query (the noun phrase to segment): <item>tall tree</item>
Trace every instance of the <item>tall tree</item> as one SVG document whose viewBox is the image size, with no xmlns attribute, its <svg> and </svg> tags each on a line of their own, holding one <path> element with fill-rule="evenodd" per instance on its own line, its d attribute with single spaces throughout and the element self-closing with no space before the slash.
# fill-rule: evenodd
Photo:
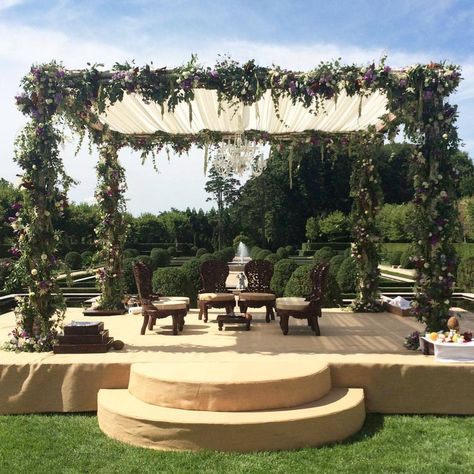
<svg viewBox="0 0 474 474">
<path fill-rule="evenodd" d="M 205 191 L 211 195 L 206 201 L 214 201 L 217 205 L 217 215 L 218 219 L 217 226 L 217 246 L 219 250 L 222 248 L 223 244 L 224 222 L 229 218 L 224 215 L 225 210 L 237 200 L 239 196 L 239 192 L 240 182 L 230 173 L 223 176 L 218 173 L 214 165 L 210 169 L 208 175 L 208 180 L 205 186 Z"/>
</svg>

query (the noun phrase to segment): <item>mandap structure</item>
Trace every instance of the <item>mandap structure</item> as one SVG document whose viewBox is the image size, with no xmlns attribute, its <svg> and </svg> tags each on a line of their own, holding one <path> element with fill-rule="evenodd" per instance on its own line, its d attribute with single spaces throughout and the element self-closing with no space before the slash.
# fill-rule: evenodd
<svg viewBox="0 0 474 474">
<path fill-rule="evenodd" d="M 378 240 L 374 219 L 381 205 L 382 192 L 372 150 L 401 131 L 414 146 L 411 164 L 418 224 L 415 264 L 417 269 L 415 307 L 418 317 L 432 330 L 442 328 L 447 316 L 454 283 L 455 259 L 452 242 L 456 221 L 454 188 L 457 172 L 452 166 L 451 155 L 457 149 L 456 108 L 446 101 L 461 80 L 457 66 L 435 63 L 393 70 L 383 62 L 362 67 L 335 62 L 323 63 L 309 72 L 295 72 L 275 67 L 261 67 L 250 61 L 244 64 L 225 58 L 212 67 L 202 67 L 194 57 L 189 63 L 174 69 L 116 64 L 112 71 L 102 71 L 97 65 L 81 70 L 67 70 L 55 62 L 33 67 L 22 81 L 23 93 L 16 97 L 17 105 L 30 120 L 17 138 L 15 160 L 22 169 L 21 182 L 24 200 L 16 205 L 17 213 L 12 223 L 17 234 L 19 266 L 24 269 L 29 294 L 18 304 L 16 338 L 23 338 L 23 350 L 48 350 L 64 315 L 65 304 L 54 278 L 61 265 L 57 257 L 58 234 L 53 226 L 67 204 L 67 193 L 72 181 L 65 173 L 59 152 L 64 124 L 99 148 L 97 198 L 102 222 L 96 230 L 99 256 L 104 265 L 97 275 L 101 290 L 101 309 L 114 309 L 121 305 L 123 286 L 121 256 L 126 230 L 124 219 L 126 182 L 124 171 L 118 160 L 119 149 L 127 147 L 153 155 L 162 150 L 184 153 L 194 146 L 203 148 L 206 163 L 209 151 L 223 143 L 248 141 L 288 150 L 291 182 L 292 164 L 306 147 L 320 146 L 322 155 L 336 154 L 345 149 L 353 162 L 351 193 L 353 200 L 353 254 L 358 268 L 357 296 L 353 306 L 358 311 L 378 311 Z"/>
</svg>

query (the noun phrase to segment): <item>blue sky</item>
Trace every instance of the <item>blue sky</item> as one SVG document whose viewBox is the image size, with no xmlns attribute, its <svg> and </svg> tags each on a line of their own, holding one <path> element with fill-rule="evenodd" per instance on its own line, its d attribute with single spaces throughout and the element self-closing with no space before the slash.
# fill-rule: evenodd
<svg viewBox="0 0 474 474">
<path fill-rule="evenodd" d="M 309 69 L 321 61 L 341 57 L 344 62 L 365 64 L 386 54 L 390 65 L 403 66 L 418 62 L 446 60 L 462 65 L 465 80 L 451 101 L 460 107 L 459 130 L 467 151 L 474 157 L 474 0 L 390 0 L 274 1 L 142 0 L 129 1 L 33 0 L 0 0 L 0 65 L 2 72 L 0 83 L 0 109 L 2 116 L 0 143 L 2 162 L 0 176 L 13 180 L 18 171 L 12 163 L 13 141 L 24 120 L 13 105 L 13 97 L 19 89 L 19 81 L 32 63 L 58 59 L 71 68 L 84 67 L 87 62 L 98 62 L 110 67 L 114 62 L 135 59 L 138 65 L 152 61 L 156 65 L 177 65 L 187 61 L 192 53 L 197 53 L 202 62 L 211 63 L 221 54 L 226 53 L 239 60 L 254 58 L 262 65 L 276 64 L 298 70 Z M 125 151 L 121 157 L 129 178 L 129 208 L 135 214 L 145 211 L 157 212 L 173 207 L 209 207 L 205 194 L 201 152 L 192 151 L 189 157 L 173 158 L 169 164 L 164 156 L 159 162 L 160 174 L 155 174 L 150 163 L 141 166 L 138 155 Z M 70 193 L 75 201 L 92 201 L 95 177 L 93 168 L 96 157 L 83 152 L 77 157 L 73 156 L 73 142 L 65 145 L 64 155 L 67 171 L 81 183 Z"/>
</svg>

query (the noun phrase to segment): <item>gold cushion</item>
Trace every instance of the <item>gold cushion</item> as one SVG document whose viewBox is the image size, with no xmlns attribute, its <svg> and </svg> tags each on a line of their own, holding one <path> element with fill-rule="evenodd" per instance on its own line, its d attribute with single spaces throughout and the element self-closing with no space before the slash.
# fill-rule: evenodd
<svg viewBox="0 0 474 474">
<path fill-rule="evenodd" d="M 199 302 L 200 301 L 224 301 L 235 302 L 235 298 L 233 294 L 231 293 L 202 293 L 198 295 Z"/>
<path fill-rule="evenodd" d="M 245 301 L 246 300 L 262 301 L 267 300 L 274 300 L 276 296 L 272 293 L 268 293 L 248 292 L 244 292 L 239 295 L 239 300 Z"/>
<path fill-rule="evenodd" d="M 305 298 L 299 297 L 285 297 L 281 298 L 276 298 L 276 309 L 279 310 L 299 311 L 307 309 L 310 303 L 309 301 L 305 301 Z"/>
</svg>

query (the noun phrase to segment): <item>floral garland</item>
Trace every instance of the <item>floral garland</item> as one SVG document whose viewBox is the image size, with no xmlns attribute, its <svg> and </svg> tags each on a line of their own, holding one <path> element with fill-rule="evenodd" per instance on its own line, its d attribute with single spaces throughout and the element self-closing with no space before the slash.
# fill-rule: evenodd
<svg viewBox="0 0 474 474">
<path fill-rule="evenodd" d="M 378 267 L 380 262 L 379 249 L 380 238 L 375 223 L 376 216 L 381 207 L 382 201 L 382 190 L 380 184 L 380 179 L 374 159 L 376 146 L 381 144 L 380 136 L 372 133 L 364 136 L 365 140 L 359 142 L 353 153 L 354 156 L 350 195 L 354 200 L 352 212 L 352 229 L 354 240 L 351 250 L 351 255 L 355 261 L 357 269 L 358 280 L 356 288 L 356 297 L 352 305 L 352 309 L 357 312 L 377 312 L 381 310 L 378 287 L 380 273 Z"/>
<path fill-rule="evenodd" d="M 103 267 L 98 269 L 96 273 L 97 282 L 101 291 L 101 295 L 96 307 L 97 309 L 110 310 L 120 309 L 123 307 L 124 281 L 122 263 L 122 255 L 127 233 L 127 226 L 125 220 L 126 207 L 124 194 L 127 188 L 125 180 L 125 171 L 118 161 L 117 148 L 112 142 L 107 141 L 99 146 L 100 158 L 96 168 L 98 179 L 98 183 L 95 195 L 99 206 L 100 223 L 96 228 L 96 238 L 95 242 L 98 248 L 98 260 L 104 263 Z"/>
<path fill-rule="evenodd" d="M 391 138 L 403 123 L 406 137 L 419 144 L 419 152 L 414 158 L 416 197 L 420 220 L 417 263 L 417 314 L 432 328 L 444 323 L 454 282 L 454 261 L 451 243 L 455 218 L 452 189 L 453 171 L 450 167 L 449 156 L 456 146 L 455 109 L 442 102 L 458 85 L 461 76 L 456 66 L 434 63 L 413 66 L 396 72 L 383 62 L 362 67 L 354 65 L 344 66 L 337 62 L 322 63 L 312 71 L 302 73 L 285 70 L 278 67 L 263 68 L 250 61 L 242 65 L 225 58 L 212 67 L 202 67 L 194 57 L 190 62 L 176 69 L 153 68 L 148 65 L 141 68 L 128 64 L 117 64 L 110 72 L 102 72 L 96 65 L 81 71 L 67 71 L 56 63 L 34 66 L 22 82 L 24 92 L 16 98 L 18 107 L 32 119 L 17 144 L 17 160 L 24 172 L 25 208 L 19 213 L 21 218 L 15 225 L 27 227 L 25 243 L 19 243 L 23 261 L 29 271 L 28 284 L 30 295 L 18 312 L 22 314 L 21 328 L 47 336 L 57 323 L 51 322 L 65 310 L 53 277 L 58 265 L 55 256 L 57 236 L 52 228 L 51 220 L 65 204 L 65 193 L 70 183 L 64 172 L 56 150 L 60 137 L 54 125 L 55 120 L 63 119 L 82 136 L 88 132 L 94 143 L 101 144 L 105 137 L 111 137 L 115 150 L 125 145 L 152 154 L 169 146 L 178 153 L 187 151 L 192 144 L 205 148 L 222 139 L 222 135 L 207 130 L 193 136 L 181 136 L 158 133 L 149 136 L 131 137 L 108 132 L 98 121 L 98 115 L 108 106 L 121 100 L 126 93 L 139 93 L 144 100 L 157 103 L 162 109 L 172 110 L 181 102 L 189 103 L 190 119 L 195 87 L 216 90 L 219 102 L 254 104 L 269 89 L 277 112 L 280 97 L 290 97 L 293 103 L 299 103 L 316 112 L 324 100 L 335 100 L 343 91 L 350 96 L 359 95 L 361 107 L 364 97 L 378 90 L 386 94 L 391 115 L 386 117 L 386 131 Z M 280 145 L 290 140 L 294 149 L 307 143 L 320 144 L 322 150 L 356 146 L 359 141 L 357 134 L 332 135 L 310 132 L 288 137 L 271 136 L 254 130 L 245 134 L 258 140 Z M 106 261 L 108 288 L 117 287 L 101 300 L 103 307 L 117 304 L 122 271 L 116 263 L 115 253 L 120 251 L 119 230 L 107 236 L 105 230 L 99 228 L 99 243 Z M 356 252 L 364 252 L 373 263 L 377 259 L 364 239 L 370 223 L 362 219 L 356 232 Z M 115 167 L 118 177 L 116 207 L 104 213 L 118 229 L 123 229 L 123 221 L 117 218 L 121 205 L 123 171 Z M 365 301 L 372 299 L 374 273 L 369 266 L 360 269 L 370 273 L 366 280 L 371 293 Z M 361 209 L 375 197 L 369 194 L 365 203 L 355 203 Z M 366 175 L 352 190 L 357 195 L 357 186 L 365 187 Z"/>
<path fill-rule="evenodd" d="M 59 154 L 59 148 L 62 138 L 52 120 L 57 101 L 48 97 L 56 95 L 62 77 L 54 65 L 51 68 L 36 72 L 28 81 L 30 122 L 26 125 L 16 142 L 15 160 L 23 170 L 20 182 L 23 198 L 22 203 L 14 204 L 15 216 L 10 219 L 18 243 L 11 252 L 18 257 L 17 265 L 25 276 L 25 282 L 28 289 L 28 296 L 19 300 L 16 309 L 17 326 L 12 332 L 6 346 L 9 350 L 40 351 L 51 350 L 64 317 L 66 306 L 55 277 L 60 267 L 60 263 L 57 259 L 57 245 L 61 235 L 53 229 L 53 220 L 61 216 L 67 204 L 66 195 L 71 182 L 70 178 L 65 174 Z M 23 95 L 17 99 L 22 104 L 27 96 Z"/>
</svg>

